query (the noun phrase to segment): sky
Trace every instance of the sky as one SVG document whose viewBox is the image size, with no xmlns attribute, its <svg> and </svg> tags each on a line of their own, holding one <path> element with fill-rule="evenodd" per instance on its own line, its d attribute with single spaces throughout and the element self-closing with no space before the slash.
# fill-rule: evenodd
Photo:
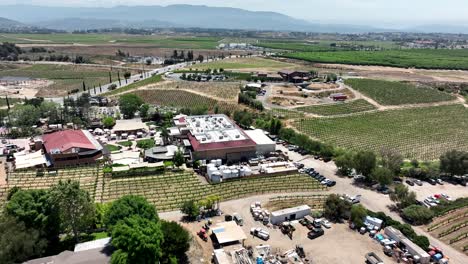
<svg viewBox="0 0 468 264">
<path fill-rule="evenodd" d="M 272 11 L 282 13 L 293 17 L 316 22 L 366 24 L 377 26 L 398 26 L 403 27 L 411 25 L 428 24 L 454 24 L 462 26 L 468 26 L 468 0 L 64 0 L 0 0 L 1 5 L 12 4 L 28 4 L 54 6 L 109 7 L 120 5 L 156 5 L 185 4 L 232 7 L 256 11 Z"/>
</svg>

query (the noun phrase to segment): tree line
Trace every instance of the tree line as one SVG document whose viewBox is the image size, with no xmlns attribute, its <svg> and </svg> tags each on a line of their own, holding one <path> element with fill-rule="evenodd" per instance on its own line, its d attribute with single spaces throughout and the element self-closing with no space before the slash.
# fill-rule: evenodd
<svg viewBox="0 0 468 264">
<path fill-rule="evenodd" d="M 112 237 L 111 244 L 115 249 L 111 258 L 111 263 L 118 264 L 143 263 L 181 263 L 186 262 L 185 252 L 189 249 L 190 236 L 188 232 L 176 223 L 160 220 L 155 208 L 144 197 L 128 195 L 108 204 L 94 204 L 87 191 L 81 189 L 78 182 L 74 181 L 60 182 L 48 190 L 25 190 L 18 188 L 12 188 L 8 194 L 4 212 L 0 217 L 0 247 L 0 263 L 18 263 L 33 258 L 56 254 L 64 250 L 73 248 L 75 243 L 89 240 L 94 230 L 104 230 Z"/>
</svg>

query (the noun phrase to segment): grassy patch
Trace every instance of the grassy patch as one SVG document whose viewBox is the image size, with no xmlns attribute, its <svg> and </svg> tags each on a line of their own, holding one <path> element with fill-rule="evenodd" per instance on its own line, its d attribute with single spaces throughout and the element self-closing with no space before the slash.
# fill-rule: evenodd
<svg viewBox="0 0 468 264">
<path fill-rule="evenodd" d="M 373 51 L 348 51 L 326 52 L 301 52 L 284 54 L 281 56 L 297 59 L 320 63 L 334 63 L 360 65 L 373 65 L 399 67 L 409 68 L 436 69 L 459 69 L 468 70 L 468 50 L 434 50 L 416 49 L 414 50 L 395 50 Z"/>
<path fill-rule="evenodd" d="M 383 105 L 397 105 L 408 104 L 429 103 L 453 100 L 456 98 L 448 93 L 441 92 L 435 89 L 423 87 L 417 87 L 411 84 L 407 84 L 407 83 L 367 79 L 346 79 L 346 84 L 368 96 Z"/>
<path fill-rule="evenodd" d="M 119 151 L 121 148 L 122 147 L 110 144 L 106 144 L 105 147 L 111 152 Z"/>
<path fill-rule="evenodd" d="M 134 144 L 130 141 L 123 141 L 121 142 L 117 142 L 117 144 L 125 147 L 130 147 Z"/>
<path fill-rule="evenodd" d="M 438 159 L 440 155 L 449 150 L 468 150 L 468 110 L 460 105 L 419 108 L 369 113 L 354 116 L 331 118 L 318 118 L 302 119 L 292 124 L 302 132 L 312 137 L 337 146 L 357 150 L 368 150 L 379 151 L 384 147 L 400 151 L 405 157 L 426 160 Z"/>
<path fill-rule="evenodd" d="M 149 149 L 155 146 L 155 140 L 153 139 L 144 139 L 142 140 L 138 140 L 137 143 L 137 147 L 143 149 Z"/>
<path fill-rule="evenodd" d="M 327 116 L 347 114 L 367 111 L 376 109 L 374 106 L 363 99 L 358 99 L 358 100 L 347 102 L 341 103 L 337 103 L 324 105 L 308 106 L 296 108 L 296 110 L 319 115 Z"/>
</svg>

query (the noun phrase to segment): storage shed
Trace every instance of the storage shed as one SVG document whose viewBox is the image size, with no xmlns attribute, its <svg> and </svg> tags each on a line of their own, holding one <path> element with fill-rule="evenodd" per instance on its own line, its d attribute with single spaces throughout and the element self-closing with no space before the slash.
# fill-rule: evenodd
<svg viewBox="0 0 468 264">
<path fill-rule="evenodd" d="M 290 208 L 285 209 L 272 212 L 270 218 L 270 222 L 273 224 L 279 224 L 283 222 L 288 221 L 300 219 L 310 214 L 311 212 L 311 208 L 307 205 L 301 205 L 301 206 Z"/>
<path fill-rule="evenodd" d="M 385 235 L 394 240 L 401 243 L 405 246 L 409 253 L 419 259 L 419 263 L 423 264 L 427 264 L 430 263 L 430 255 L 425 251 L 411 241 L 404 235 L 398 230 L 396 228 L 389 226 L 391 227 L 386 227 L 384 230 Z"/>
</svg>

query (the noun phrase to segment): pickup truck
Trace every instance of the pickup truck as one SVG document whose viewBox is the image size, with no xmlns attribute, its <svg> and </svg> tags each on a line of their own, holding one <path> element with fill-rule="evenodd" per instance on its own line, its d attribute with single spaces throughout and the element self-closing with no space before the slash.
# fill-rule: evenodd
<svg viewBox="0 0 468 264">
<path fill-rule="evenodd" d="M 250 231 L 251 234 L 260 238 L 261 239 L 265 240 L 265 241 L 269 239 L 270 236 L 269 235 L 268 231 L 264 230 L 260 228 L 252 228 Z"/>
<path fill-rule="evenodd" d="M 365 257 L 366 257 L 366 262 L 370 264 L 384 264 L 382 260 L 373 252 L 368 252 L 370 253 L 367 253 Z"/>
</svg>

